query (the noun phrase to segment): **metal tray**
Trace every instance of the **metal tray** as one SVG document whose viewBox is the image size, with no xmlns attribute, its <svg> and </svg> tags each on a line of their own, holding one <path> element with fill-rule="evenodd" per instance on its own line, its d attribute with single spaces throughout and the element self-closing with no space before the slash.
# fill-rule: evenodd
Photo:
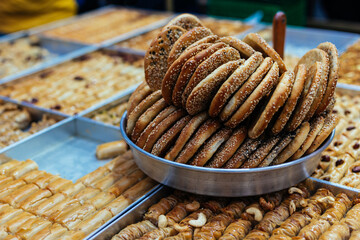
<svg viewBox="0 0 360 240">
<path fill-rule="evenodd" d="M 96 146 L 101 143 L 118 140 L 122 138 L 119 129 L 108 127 L 89 120 L 76 117 L 71 117 L 50 127 L 41 133 L 31 136 L 24 141 L 15 144 L 3 150 L 0 150 L 0 153 L 15 159 L 20 160 L 30 159 L 34 161 L 39 165 L 39 169 L 44 170 L 52 174 L 57 174 L 66 179 L 74 181 L 112 160 L 97 160 L 95 156 Z M 159 185 L 157 185 L 143 196 L 138 199 L 113 218 L 85 238 L 90 239 L 92 235 L 96 233 L 109 224 L 134 207 L 159 187 Z"/>
<path fill-rule="evenodd" d="M 0 80 L 0 84 L 11 81 L 18 78 L 26 76 L 57 64 L 84 54 L 85 53 L 95 50 L 94 46 L 85 45 L 85 44 L 78 43 L 67 41 L 54 39 L 42 36 L 36 36 L 39 40 L 41 47 L 47 50 L 50 54 L 44 61 L 29 68 L 23 70 L 19 72 L 5 77 Z M 0 39 L 0 43 L 1 42 L 15 41 L 21 38 L 27 38 L 33 35 L 26 34 L 24 35 L 20 35 L 18 36 L 14 35 L 8 38 Z"/>
<path fill-rule="evenodd" d="M 311 175 L 319 163 L 321 153 L 330 143 L 334 136 L 335 130 L 327 139 L 318 150 L 306 156 L 294 161 L 285 163 L 278 165 L 261 168 L 245 169 L 219 169 L 193 166 L 170 161 L 164 159 L 153 155 L 136 146 L 127 136 L 125 131 L 126 119 L 126 113 L 125 111 L 120 126 L 121 132 L 125 141 L 128 143 L 133 153 L 135 161 L 140 169 L 153 179 L 163 184 L 180 190 L 203 195 L 227 197 L 235 197 L 257 195 L 285 189 L 302 181 Z"/>
<path fill-rule="evenodd" d="M 133 10 L 143 12 L 149 14 L 166 14 L 167 12 L 139 8 L 118 6 L 116 5 L 110 5 L 76 16 L 55 22 L 48 25 L 38 27 L 29 31 L 42 34 L 46 34 L 46 31 L 54 29 L 78 22 L 80 21 L 92 18 L 105 13 L 113 11 L 115 9 L 122 9 Z M 144 33 L 151 30 L 155 29 L 164 25 L 173 17 L 173 13 L 169 13 L 168 12 L 169 16 L 165 18 L 142 27 L 135 29 L 131 31 L 109 39 L 99 43 L 91 44 L 96 46 L 106 47 L 111 45 L 117 42 L 125 40 Z M 51 38 L 57 38 L 56 36 Z"/>
<path fill-rule="evenodd" d="M 87 54 L 90 54 L 97 51 L 103 51 L 110 54 L 114 54 L 125 58 L 130 60 L 136 60 L 144 57 L 144 54 L 140 54 L 130 49 L 125 50 L 121 50 L 112 48 L 104 47 L 89 46 L 69 54 L 55 61 L 49 62 L 44 64 L 47 65 L 37 69 L 33 69 L 29 72 L 23 73 L 21 75 L 5 81 L 0 79 L 0 85 L 11 81 L 13 83 L 22 82 L 23 78 L 39 72 L 44 70 L 51 69 L 51 67 L 57 68 L 56 66 Z M 96 104 L 83 111 L 77 114 L 81 116 L 93 111 L 104 105 L 112 102 L 119 98 L 126 96 L 132 93 L 136 89 L 139 84 L 136 84 L 112 96 L 107 99 Z M 9 98 L 10 97 L 0 95 L 0 99 L 11 101 L 17 103 L 26 104 L 30 106 L 35 106 L 40 109 L 45 110 L 49 110 L 46 108 L 40 107 L 27 102 L 19 101 L 18 100 Z M 55 110 L 54 112 L 67 116 L 71 116 Z"/>
<path fill-rule="evenodd" d="M 121 230 L 127 226 L 135 223 L 141 221 L 141 220 L 149 207 L 156 203 L 162 198 L 169 195 L 172 191 L 172 189 L 165 186 L 161 186 L 160 188 L 155 191 L 140 203 L 133 208 L 121 217 L 119 218 L 111 224 L 104 228 L 92 237 L 91 239 L 96 240 L 105 240 L 110 239 Z M 307 186 L 312 194 L 319 188 L 327 188 L 336 195 L 337 194 L 342 192 L 347 194 L 351 198 L 355 197 L 359 192 L 352 189 L 340 187 L 329 183 L 328 182 L 312 178 L 309 178 L 304 181 Z"/>
</svg>

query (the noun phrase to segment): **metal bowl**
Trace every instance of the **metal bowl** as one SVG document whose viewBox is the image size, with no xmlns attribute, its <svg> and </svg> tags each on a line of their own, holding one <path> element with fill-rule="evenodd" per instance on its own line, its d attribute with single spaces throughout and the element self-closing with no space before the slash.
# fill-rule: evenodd
<svg viewBox="0 0 360 240">
<path fill-rule="evenodd" d="M 222 197 L 236 197 L 258 195 L 276 191 L 290 187 L 302 181 L 311 175 L 317 166 L 320 160 L 322 151 L 330 144 L 334 136 L 335 130 L 327 139 L 318 150 L 306 156 L 296 160 L 278 165 L 260 168 L 244 169 L 227 169 L 200 167 L 183 164 L 171 161 L 158 157 L 147 152 L 135 145 L 128 137 L 125 130 L 126 122 L 126 111 L 121 120 L 120 129 L 124 139 L 130 147 L 133 153 L 135 161 L 139 168 L 150 177 L 163 184 L 180 190 L 197 194 Z"/>
</svg>

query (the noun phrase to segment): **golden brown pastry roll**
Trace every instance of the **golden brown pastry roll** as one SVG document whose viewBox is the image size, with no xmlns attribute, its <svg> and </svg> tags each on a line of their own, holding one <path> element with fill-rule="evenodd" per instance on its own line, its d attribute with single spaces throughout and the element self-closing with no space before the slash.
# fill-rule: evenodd
<svg viewBox="0 0 360 240">
<path fill-rule="evenodd" d="M 65 200 L 66 197 L 62 194 L 61 193 L 57 193 L 46 199 L 39 204 L 34 205 L 34 206 L 27 210 L 39 216 L 43 216 L 47 211 L 55 206 L 61 202 Z"/>
<path fill-rule="evenodd" d="M 36 216 L 30 213 L 27 212 L 23 212 L 13 218 L 7 222 L 3 224 L 4 230 L 5 228 L 8 232 L 13 233 L 13 234 L 17 232 L 19 227 L 24 224 L 24 223 L 30 219 L 32 219 L 36 218 Z"/>
<path fill-rule="evenodd" d="M 83 189 L 80 192 L 73 196 L 74 199 L 78 199 L 80 201 L 85 201 L 94 197 L 100 193 L 100 190 L 91 187 L 87 187 Z"/>
<path fill-rule="evenodd" d="M 10 194 L 17 189 L 18 189 L 26 184 L 23 180 L 17 179 L 18 180 L 9 181 L 9 182 L 2 185 L 0 189 L 0 198 L 2 198 Z"/>
<path fill-rule="evenodd" d="M 244 240 L 266 240 L 271 236 L 268 233 L 257 229 L 253 229 L 255 230 L 251 230 L 248 235 L 245 236 Z"/>
<path fill-rule="evenodd" d="M 42 216 L 46 217 L 52 221 L 60 215 L 70 211 L 81 205 L 79 201 L 77 199 L 73 199 L 65 198 L 64 200 L 53 206 L 42 214 L 44 215 Z"/>
<path fill-rule="evenodd" d="M 45 189 L 39 189 L 36 191 L 19 204 L 19 207 L 25 210 L 27 210 L 31 208 L 38 203 L 38 202 L 48 198 L 53 195 L 52 194 L 49 190 Z"/>
<path fill-rule="evenodd" d="M 112 240 L 134 240 L 139 238 L 144 235 L 144 234 L 153 230 L 157 229 L 157 227 L 149 221 L 147 220 L 146 220 L 133 224 L 129 225 L 120 231 L 119 233 L 112 237 Z"/>
<path fill-rule="evenodd" d="M 313 219 L 310 223 L 310 224 L 301 229 L 298 235 L 300 237 L 302 237 L 306 239 L 307 240 L 315 240 L 319 238 L 328 228 L 329 230 L 330 224 L 328 221 L 321 219 Z"/>
<path fill-rule="evenodd" d="M 66 179 L 60 178 L 58 178 L 58 179 L 48 185 L 47 185 L 46 189 L 50 190 L 53 194 L 55 194 L 59 192 L 70 185 L 73 184 L 72 181 Z"/>
<path fill-rule="evenodd" d="M 35 171 L 31 171 L 26 173 L 22 176 L 21 177 L 20 179 L 24 180 L 27 183 L 33 183 L 34 180 L 44 175 L 45 173 L 46 175 L 46 172 L 41 170 L 33 170 Z"/>
<path fill-rule="evenodd" d="M 27 161 L 24 161 L 19 165 L 11 170 L 10 176 L 11 176 L 16 179 L 20 178 L 22 176 L 28 172 L 30 172 L 38 169 L 38 165 L 34 161 L 30 160 L 25 160 Z"/>
<path fill-rule="evenodd" d="M 66 196 L 71 197 L 77 194 L 82 190 L 86 188 L 86 186 L 81 182 L 77 182 L 73 184 L 70 184 L 61 189 L 60 192 Z"/>
<path fill-rule="evenodd" d="M 222 212 L 226 214 L 231 217 L 231 218 L 236 219 L 240 218 L 241 214 L 244 210 L 246 206 L 246 203 L 242 201 L 233 201 L 225 207 L 221 209 L 221 213 Z"/>
<path fill-rule="evenodd" d="M 168 237 L 172 236 L 178 233 L 177 232 L 173 227 L 167 227 L 163 228 L 160 228 L 156 229 L 144 234 L 143 236 L 138 239 L 141 240 L 146 240 L 159 239 L 163 239 L 167 237 Z"/>
<path fill-rule="evenodd" d="M 167 213 L 175 207 L 179 200 L 176 196 L 172 195 L 163 198 L 157 203 L 151 206 L 145 214 L 144 217 L 145 220 L 149 220 L 156 225 L 157 225 L 159 216 L 161 215 L 165 215 Z"/>
<path fill-rule="evenodd" d="M 61 236 L 61 240 L 83 240 L 86 236 L 87 235 L 82 232 L 76 231 L 67 231 L 66 233 Z"/>
<path fill-rule="evenodd" d="M 261 221 L 257 224 L 255 228 L 264 232 L 271 234 L 272 232 L 276 227 L 276 226 L 280 226 L 281 223 L 289 217 L 290 213 L 289 206 L 284 205 L 286 204 L 281 204 L 281 205 L 277 207 L 272 211 L 266 213 Z"/>
<path fill-rule="evenodd" d="M 16 209 L 8 205 L 7 205 L 2 208 L 1 207 L 0 216 L 0 224 L 2 225 L 10 220 L 23 212 L 21 209 Z"/>
<path fill-rule="evenodd" d="M 5 163 L 0 165 L 0 174 L 8 176 L 8 173 L 13 169 L 22 163 L 23 162 L 15 160 L 11 160 Z"/>
<path fill-rule="evenodd" d="M 327 209 L 321 216 L 320 218 L 328 221 L 331 225 L 341 220 L 346 213 L 352 206 L 352 202 L 345 193 L 341 193 L 336 196 L 336 197 L 334 202 L 331 208 Z"/>
<path fill-rule="evenodd" d="M 94 212 L 96 211 L 95 207 L 89 204 L 84 204 L 84 205 L 73 208 L 69 211 L 67 210 L 68 208 L 64 210 L 63 214 L 58 215 L 58 217 L 55 217 L 54 220 L 55 221 L 61 224 L 71 230 L 73 230 L 76 225 L 85 219 L 89 216 Z"/>
<path fill-rule="evenodd" d="M 132 201 L 132 202 L 142 196 L 154 187 L 157 183 L 153 180 L 147 177 L 127 190 L 122 194 L 125 198 L 133 200 Z"/>
<path fill-rule="evenodd" d="M 274 235 L 285 235 L 290 237 L 294 237 L 298 234 L 300 230 L 310 222 L 311 218 L 307 215 L 303 213 L 299 212 L 296 212 L 290 216 L 277 228 L 271 233 Z"/>
<path fill-rule="evenodd" d="M 124 166 L 124 168 L 120 170 L 121 169 L 116 169 L 116 172 L 115 170 L 101 179 L 100 179 L 93 184 L 92 183 L 92 187 L 97 188 L 103 191 L 110 187 L 113 184 L 124 176 L 129 174 L 134 171 L 138 169 L 135 163 L 133 162 L 127 162 L 120 166 Z"/>
<path fill-rule="evenodd" d="M 127 189 L 131 187 L 138 182 L 146 177 L 146 176 L 141 170 L 137 170 L 127 176 L 125 176 L 120 179 L 116 182 L 109 188 L 106 191 L 113 194 L 117 197 L 121 194 Z"/>
<path fill-rule="evenodd" d="M 17 207 L 19 203 L 26 199 L 26 198 L 30 196 L 39 189 L 35 184 L 26 184 L 15 190 L 6 196 L 1 198 L 0 197 L 0 201 L 2 201 L 8 203 L 12 206 Z"/>
<path fill-rule="evenodd" d="M 118 140 L 120 141 L 116 141 L 104 143 L 97 146 L 96 151 L 96 157 L 99 159 L 107 159 L 115 157 L 125 153 L 128 148 L 128 147 L 125 141 L 123 140 Z"/>
<path fill-rule="evenodd" d="M 121 155 L 116 157 L 109 162 L 104 165 L 104 167 L 111 171 L 113 171 L 113 169 L 115 169 L 119 166 L 128 161 L 132 161 L 133 157 L 131 150 L 128 150 L 128 151 Z"/>
<path fill-rule="evenodd" d="M 328 169 L 325 173 L 320 179 L 332 182 L 339 182 L 342 177 L 343 177 L 347 170 L 355 161 L 355 159 L 350 155 L 346 153 L 344 154 L 339 156 L 336 161 L 331 162 Z"/>
<path fill-rule="evenodd" d="M 35 181 L 31 182 L 35 184 L 40 188 L 43 189 L 47 187 L 50 184 L 60 178 L 60 176 L 49 174 L 51 173 L 45 173 L 45 174 L 33 180 Z"/>
<path fill-rule="evenodd" d="M 104 167 L 100 167 L 98 168 L 92 172 L 84 176 L 77 180 L 77 182 L 81 182 L 82 183 L 86 186 L 91 186 L 91 184 L 102 178 L 111 172 L 110 171 L 108 168 Z"/>
<path fill-rule="evenodd" d="M 106 192 L 100 192 L 95 196 L 90 199 L 84 202 L 92 205 L 98 210 L 102 208 L 109 203 L 115 199 L 116 197 L 114 194 Z"/>
<path fill-rule="evenodd" d="M 0 189 L 2 185 L 7 183 L 13 181 L 13 178 L 12 177 L 8 177 L 4 175 L 0 175 Z"/>
<path fill-rule="evenodd" d="M 130 199 L 125 198 L 123 195 L 121 195 L 111 202 L 105 206 L 105 209 L 112 213 L 113 217 L 122 211 L 132 203 L 133 201 Z"/>
<path fill-rule="evenodd" d="M 198 240 L 205 239 L 216 239 L 220 238 L 227 227 L 233 220 L 229 215 L 222 213 L 215 216 L 208 220 L 208 221 L 200 230 L 195 233 L 194 234 L 194 239 L 200 239 Z"/>
<path fill-rule="evenodd" d="M 348 225 L 351 231 L 355 231 L 360 230 L 360 203 L 358 203 L 349 210 L 346 215 L 344 219 L 340 220 L 343 222 Z"/>
<path fill-rule="evenodd" d="M 113 217 L 111 213 L 107 210 L 105 209 L 101 209 L 103 210 L 97 211 L 86 219 L 77 224 L 74 229 L 76 231 L 80 231 L 87 235 L 89 234 L 100 227 Z"/>
<path fill-rule="evenodd" d="M 33 239 L 42 239 L 51 240 L 62 239 L 60 238 L 66 231 L 67 233 L 67 229 L 57 223 L 54 224 L 49 226 L 36 233 L 37 234 L 33 235 Z"/>
<path fill-rule="evenodd" d="M 330 240 L 328 239 L 335 240 L 344 240 L 349 239 L 350 235 L 350 228 L 344 223 L 335 222 L 326 232 L 325 232 L 320 236 L 319 240 Z"/>
<path fill-rule="evenodd" d="M 248 234 L 251 229 L 251 222 L 246 220 L 241 219 L 237 219 L 236 221 L 232 223 L 225 229 L 224 234 L 218 239 L 221 240 L 238 240 L 242 239 Z"/>
<path fill-rule="evenodd" d="M 253 224 L 251 225 L 255 225 L 262 220 L 265 212 L 263 210 L 258 202 L 254 202 L 246 207 L 244 211 L 241 215 L 241 219 L 249 221 Z"/>
</svg>

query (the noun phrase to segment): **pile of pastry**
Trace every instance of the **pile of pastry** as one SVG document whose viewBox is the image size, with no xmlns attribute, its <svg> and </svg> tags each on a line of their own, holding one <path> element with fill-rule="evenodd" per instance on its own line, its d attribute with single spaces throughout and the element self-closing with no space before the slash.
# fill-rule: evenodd
<svg viewBox="0 0 360 240">
<path fill-rule="evenodd" d="M 307 187 L 301 184 L 296 187 L 292 187 L 286 191 L 277 192 L 254 198 L 237 199 L 215 198 L 208 198 L 186 194 L 181 192 L 174 192 L 153 205 L 148 209 L 141 221 L 127 226 L 112 238 L 113 240 L 154 239 L 165 239 L 169 240 L 182 239 L 212 239 L 229 240 L 242 239 L 246 240 L 255 239 L 259 240 L 292 239 L 319 239 L 323 240 L 332 239 L 360 239 L 360 206 L 358 197 L 352 200 L 344 193 L 334 194 L 326 188 L 317 189 L 312 195 Z"/>
<path fill-rule="evenodd" d="M 76 183 L 45 171 L 38 170 L 38 166 L 33 160 L 19 161 L 0 155 L 0 239 L 82 239 L 122 211 L 137 199 L 154 187 L 156 183 L 139 170 L 132 159 L 132 155 L 130 151 L 113 159 L 101 167 L 79 179 Z"/>
<path fill-rule="evenodd" d="M 142 149 L 169 160 L 198 166 L 234 168 L 250 168 L 274 165 L 297 159 L 318 149 L 331 133 L 338 121 L 337 115 L 331 113 L 335 101 L 334 95 L 339 69 L 337 48 L 328 42 L 322 44 L 306 53 L 299 61 L 294 71 L 288 70 L 279 54 L 272 48 L 257 34 L 248 34 L 242 41 L 232 37 L 220 37 L 214 34 L 193 15 L 183 14 L 170 21 L 152 42 L 146 54 L 144 63 L 146 83 L 141 84 L 132 95 L 129 101 L 126 131 L 131 140 Z"/>
</svg>

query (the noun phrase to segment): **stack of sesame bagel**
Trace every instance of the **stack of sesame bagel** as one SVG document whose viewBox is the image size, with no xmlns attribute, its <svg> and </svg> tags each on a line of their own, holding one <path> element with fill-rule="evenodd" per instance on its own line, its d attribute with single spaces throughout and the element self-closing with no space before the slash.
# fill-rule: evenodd
<svg viewBox="0 0 360 240">
<path fill-rule="evenodd" d="M 191 165 L 218 168 L 249 168 L 270 166 L 297 159 L 316 150 L 332 132 L 339 119 L 332 111 L 335 100 L 334 96 L 338 75 L 339 66 L 337 49 L 332 43 L 326 42 L 307 52 L 299 61 L 294 70 L 288 70 L 279 54 L 262 39 L 258 34 L 250 33 L 242 40 L 232 37 L 218 37 L 202 24 L 198 18 L 189 14 L 182 14 L 170 21 L 152 42 L 145 56 L 145 81 L 136 89 L 129 100 L 126 131 L 131 140 L 138 146 L 146 151 L 169 160 Z"/>
</svg>

